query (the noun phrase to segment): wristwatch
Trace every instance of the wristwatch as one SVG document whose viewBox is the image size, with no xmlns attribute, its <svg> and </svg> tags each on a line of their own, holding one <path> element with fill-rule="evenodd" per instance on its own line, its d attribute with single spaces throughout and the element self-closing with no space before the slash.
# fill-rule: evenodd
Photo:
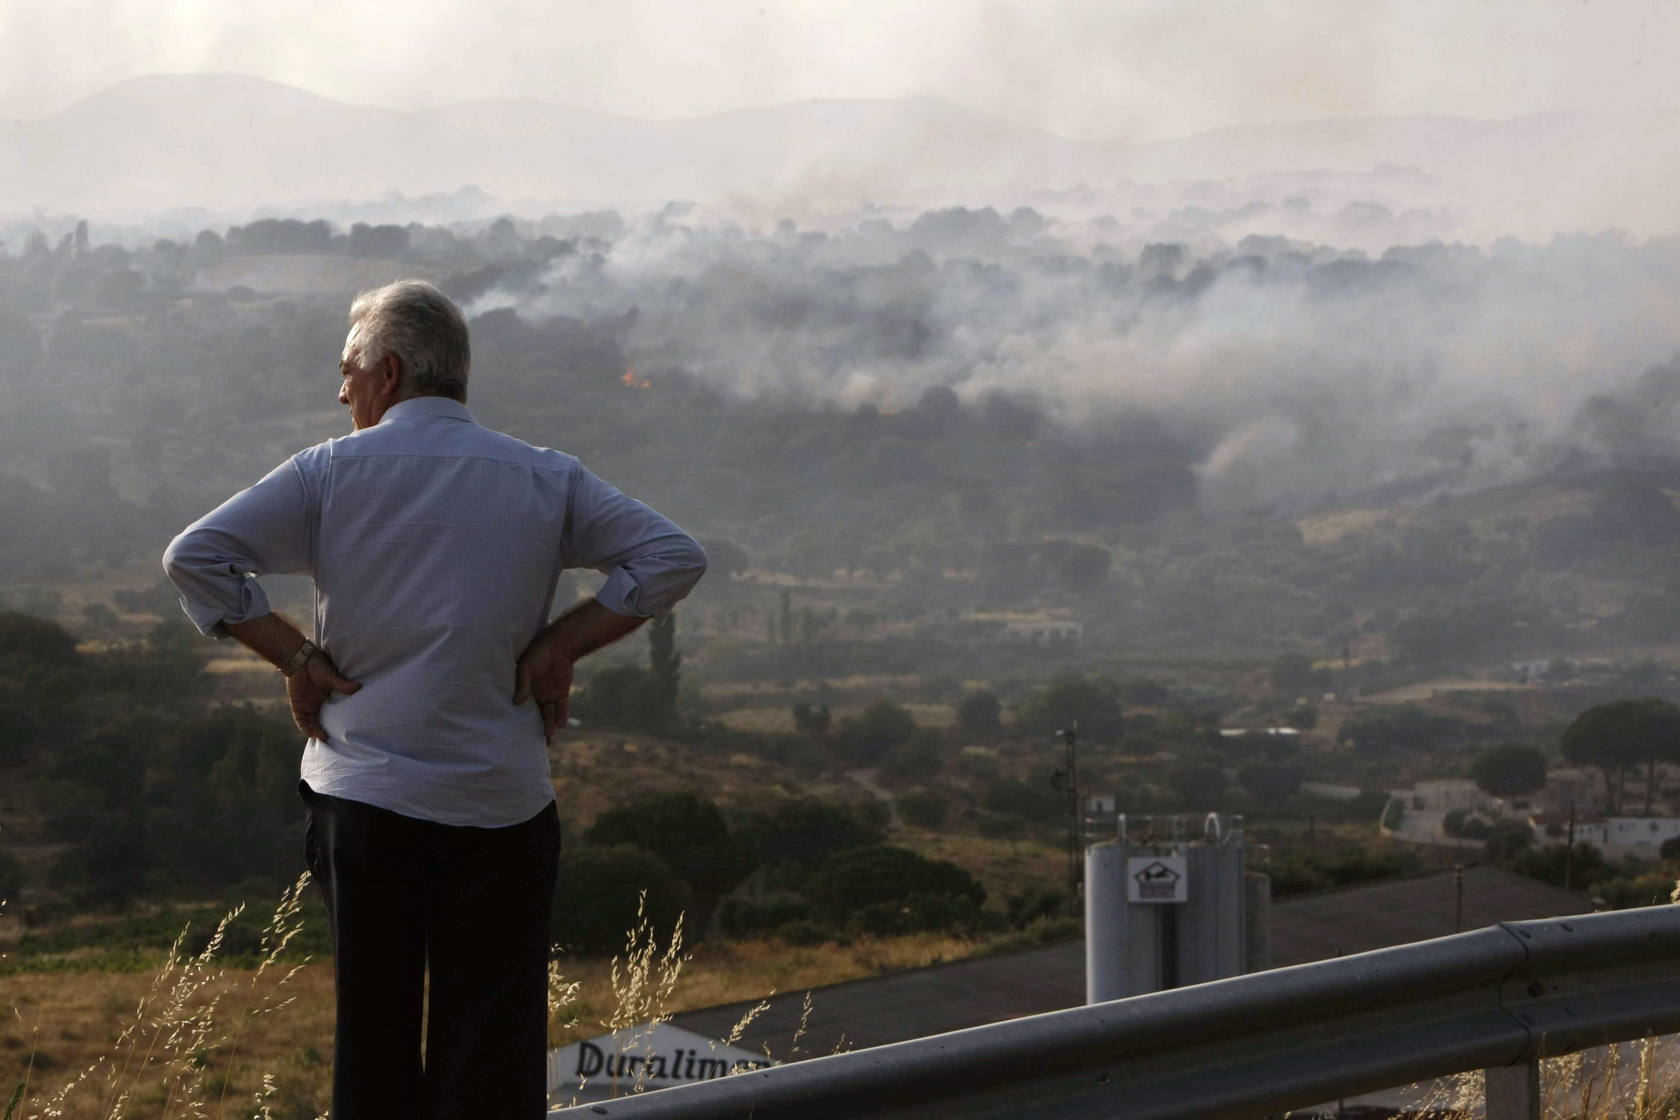
<svg viewBox="0 0 1680 1120">
<path fill-rule="evenodd" d="M 305 638 L 302 643 L 286 662 L 280 666 L 279 670 L 283 676 L 290 677 L 303 667 L 311 656 L 318 651 L 318 647 L 312 640 Z"/>
</svg>

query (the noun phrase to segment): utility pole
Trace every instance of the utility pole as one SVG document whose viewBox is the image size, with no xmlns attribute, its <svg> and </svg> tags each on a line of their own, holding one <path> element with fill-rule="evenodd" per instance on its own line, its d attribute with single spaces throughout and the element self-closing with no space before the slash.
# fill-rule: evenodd
<svg viewBox="0 0 1680 1120">
<path fill-rule="evenodd" d="M 1455 906 L 1455 932 L 1463 932 L 1463 886 L 1464 868 L 1461 862 L 1454 866 L 1455 893 L 1456 897 Z"/>
<path fill-rule="evenodd" d="M 1566 891 L 1572 889 L 1572 876 L 1573 850 L 1575 839 L 1576 811 L 1573 795 L 1570 804 L 1563 886 Z"/>
<path fill-rule="evenodd" d="M 1056 731 L 1054 735 L 1062 740 L 1064 748 L 1063 766 L 1052 775 L 1052 786 L 1064 794 L 1067 814 L 1067 868 L 1070 897 L 1076 909 L 1082 898 L 1083 864 L 1083 823 L 1077 776 L 1077 746 L 1078 726 L 1075 720 L 1070 728 Z"/>
</svg>

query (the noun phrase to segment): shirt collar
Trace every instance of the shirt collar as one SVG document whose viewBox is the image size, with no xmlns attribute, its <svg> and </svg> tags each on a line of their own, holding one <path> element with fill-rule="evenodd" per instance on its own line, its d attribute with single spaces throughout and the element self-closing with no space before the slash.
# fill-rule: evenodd
<svg viewBox="0 0 1680 1120">
<path fill-rule="evenodd" d="M 451 398 L 432 395 L 414 397 L 393 404 L 385 412 L 379 421 L 380 425 L 400 420 L 415 420 L 426 417 L 436 417 L 473 423 L 477 423 L 464 404 Z"/>
</svg>

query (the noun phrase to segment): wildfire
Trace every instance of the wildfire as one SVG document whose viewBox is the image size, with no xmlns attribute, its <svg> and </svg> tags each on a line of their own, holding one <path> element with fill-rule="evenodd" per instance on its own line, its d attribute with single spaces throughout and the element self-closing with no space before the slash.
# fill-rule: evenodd
<svg viewBox="0 0 1680 1120">
<path fill-rule="evenodd" d="M 647 389 L 651 387 L 651 381 L 645 378 L 639 378 L 632 364 L 627 366 L 621 378 L 622 383 L 626 388 Z"/>
</svg>

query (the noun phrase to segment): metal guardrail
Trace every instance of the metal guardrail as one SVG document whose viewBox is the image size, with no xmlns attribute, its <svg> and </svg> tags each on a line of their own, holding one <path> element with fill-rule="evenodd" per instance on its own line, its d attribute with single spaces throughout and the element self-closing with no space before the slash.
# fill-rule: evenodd
<svg viewBox="0 0 1680 1120">
<path fill-rule="evenodd" d="M 1232 1118 L 1264 1117 L 1322 1102 L 1470 1070 L 1489 1069 L 1489 1116 L 1538 1116 L 1534 1071 L 1538 1059 L 1614 1042 L 1680 1031 L 1680 905 L 1498 925 L 1447 937 L 999 1023 L 551 1112 L 567 1120 L 808 1120 L 831 1117 L 910 1118 Z"/>
</svg>

